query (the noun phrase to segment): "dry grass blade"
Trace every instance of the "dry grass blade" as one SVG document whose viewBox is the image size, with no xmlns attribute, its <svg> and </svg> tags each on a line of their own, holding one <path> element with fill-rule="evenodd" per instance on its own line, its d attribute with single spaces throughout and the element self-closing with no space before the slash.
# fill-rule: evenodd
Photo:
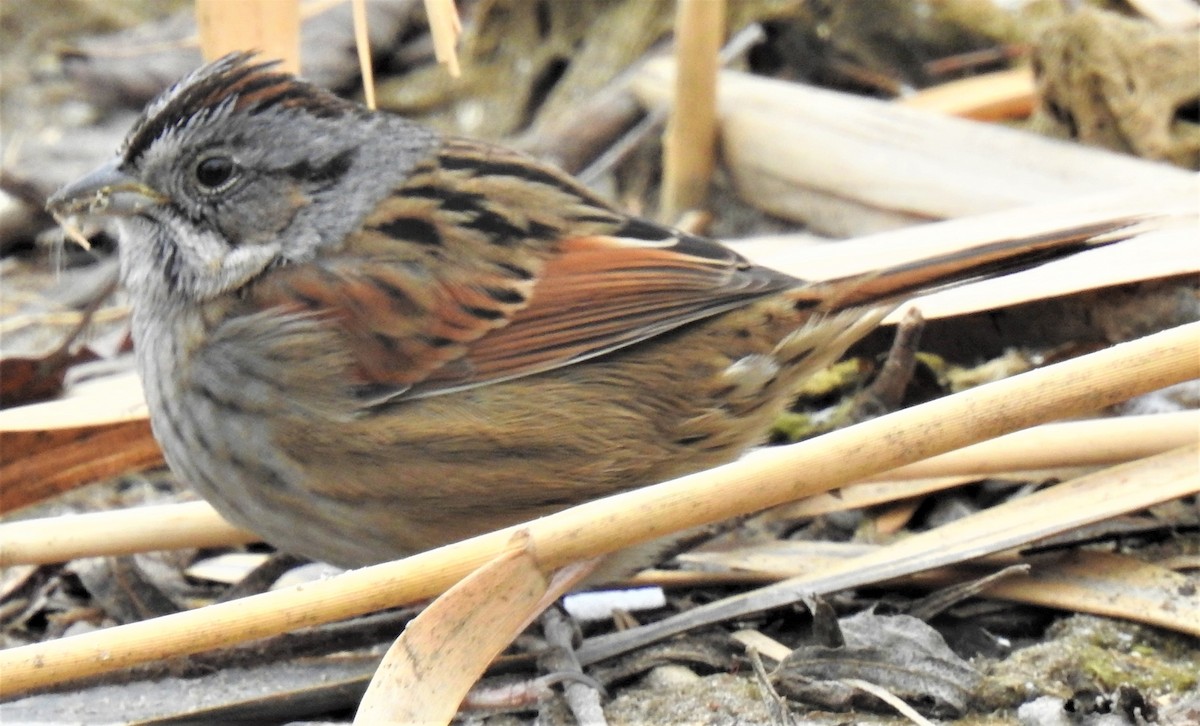
<svg viewBox="0 0 1200 726">
<path fill-rule="evenodd" d="M 872 530 L 869 536 L 872 540 L 889 537 L 898 533 L 906 527 L 915 515 L 922 503 L 918 498 L 905 501 L 893 501 L 871 513 L 866 524 Z"/>
<path fill-rule="evenodd" d="M 982 478 L 976 474 L 966 474 L 877 481 L 851 485 L 833 492 L 822 494 L 782 506 L 765 515 L 770 521 L 781 521 L 820 516 L 837 512 L 850 511 L 883 504 L 911 499 L 977 482 Z"/>
<path fill-rule="evenodd" d="M 100 427 L 80 427 L 33 432 L 0 432 L 0 450 L 8 452 L 23 452 L 18 456 L 6 457 L 0 465 L 0 513 L 6 513 L 104 478 L 150 469 L 163 463 L 162 453 L 151 433 L 148 420 L 136 420 Z M 0 553 L 0 566 L 4 566 L 4 555 Z"/>
<path fill-rule="evenodd" d="M 513 537 L 512 548 L 453 586 L 413 620 L 385 655 L 361 703 L 354 723 L 449 723 L 467 693 L 489 665 L 538 614 L 579 580 L 564 577 L 548 578 L 539 564 L 525 532 Z"/>
<path fill-rule="evenodd" d="M 114 511 L 11 522 L 0 526 L 0 567 L 8 567 L 20 563 L 48 563 L 95 555 L 99 543 L 114 533 L 121 533 L 115 541 L 102 548 L 107 554 L 114 555 L 188 547 L 222 546 L 258 541 L 258 536 L 239 529 L 225 521 L 206 502 L 193 502 Z"/>
<path fill-rule="evenodd" d="M 125 374 L 103 378 L 72 386 L 68 390 L 66 395 L 52 401 L 0 410 L 0 437 L 16 432 L 39 432 L 62 429 L 104 426 L 149 419 L 139 376 L 131 371 Z"/>
<path fill-rule="evenodd" d="M 299 35 L 300 25 L 299 0 L 244 0 L 240 2 L 229 2 L 225 0 L 196 0 L 196 15 L 201 48 L 206 60 L 213 60 L 233 51 L 258 50 L 266 58 L 282 60 L 281 69 L 291 73 L 300 73 Z"/>
<path fill-rule="evenodd" d="M 716 80 L 719 67 L 719 54 L 724 32 L 725 0 L 679 0 L 676 12 L 676 56 L 678 67 L 682 69 L 675 81 L 675 103 L 669 120 L 664 145 L 662 217 L 670 222 L 687 210 L 701 206 L 705 201 L 715 162 L 716 128 Z"/>
<path fill-rule="evenodd" d="M 371 109 L 376 109 L 374 75 L 371 54 L 365 0 L 352 0 L 355 41 L 363 84 L 364 98 L 365 105 Z"/>
<path fill-rule="evenodd" d="M 982 476 L 1067 467 L 1108 465 L 1147 457 L 1194 442 L 1200 437 L 1200 411 L 1048 424 L 984 442 L 872 477 L 870 481 L 844 488 L 835 493 L 823 494 L 780 508 L 778 518 L 814 516 L 864 507 L 925 494 L 977 480 Z"/>
<path fill-rule="evenodd" d="M 957 450 L 875 476 L 874 480 L 966 474 L 999 474 L 1012 471 L 1112 464 L 1147 457 L 1197 441 L 1200 437 L 1200 412 L 1185 411 L 1174 413 L 1087 420 L 1049 424 Z"/>
<path fill-rule="evenodd" d="M 749 649 L 753 649 L 761 655 L 772 659 L 777 662 L 783 661 L 792 649 L 756 630 L 743 629 L 732 633 L 732 637 Z"/>
<path fill-rule="evenodd" d="M 5 457 L 0 464 L 0 512 L 8 512 L 82 485 L 107 477 L 151 468 L 163 464 L 162 454 L 151 434 L 140 382 L 136 374 L 131 373 L 102 378 L 72 387 L 66 395 L 55 400 L 0 410 L 0 452 L 20 452 L 20 456 Z"/>
<path fill-rule="evenodd" d="M 869 421 L 809 442 L 778 448 L 773 456 L 733 464 L 578 506 L 518 527 L 491 533 L 394 562 L 352 571 L 329 580 L 125 626 L 0 651 L 0 695 L 105 672 L 153 660 L 198 652 L 436 596 L 505 549 L 514 531 L 527 528 L 544 567 L 555 568 L 658 538 L 670 533 L 762 509 L 840 486 L 850 481 L 1055 418 L 1082 414 L 1165 386 L 1200 377 L 1200 322 L 1180 327 Z M 807 472 L 803 481 L 796 481 L 796 471 Z"/>
<path fill-rule="evenodd" d="M 456 51 L 456 44 L 463 29 L 453 0 L 423 0 L 432 36 L 437 62 L 447 65 L 447 71 L 452 77 L 457 78 L 462 75 Z"/>
<path fill-rule="evenodd" d="M 854 687 L 872 694 L 889 705 L 902 715 L 920 726 L 934 726 L 932 722 L 920 715 L 917 711 L 902 700 L 882 687 L 876 685 L 860 679 L 843 679 L 843 682 Z"/>
<path fill-rule="evenodd" d="M 1200 444 L 1192 444 L 1150 458 L 1104 470 L 1007 503 L 908 538 L 868 554 L 742 595 L 712 603 L 633 631 L 595 638 L 584 644 L 578 655 L 584 665 L 686 630 L 793 603 L 808 595 L 827 593 L 875 583 L 995 553 L 1067 531 L 1083 525 L 1200 492 L 1200 473 L 1196 466 Z M 1161 624 L 1200 636 L 1200 620 L 1187 619 Z"/>
<path fill-rule="evenodd" d="M 1023 558 L 1010 551 L 971 561 L 967 564 L 927 570 L 886 581 L 885 586 L 929 588 L 958 588 L 965 582 L 978 583 L 991 577 L 999 568 L 1030 567 L 1032 574 L 1019 578 L 1007 577 L 981 584 L 988 597 L 1060 609 L 1128 619 L 1186 632 L 1191 623 L 1200 622 L 1200 602 L 1187 577 L 1167 569 L 1169 562 L 1149 563 L 1127 556 L 1088 550 L 1039 554 Z M 797 577 L 813 577 L 867 552 L 878 552 L 883 546 L 846 545 L 839 550 L 828 543 L 785 541 L 725 552 L 696 552 L 685 555 L 685 561 L 710 568 L 734 568 L 738 572 L 646 572 L 634 580 L 639 583 L 664 581 L 673 586 L 697 586 L 727 574 L 726 583 L 739 574 L 742 582 L 777 581 Z M 696 579 L 685 583 L 685 575 Z"/>
<path fill-rule="evenodd" d="M 1200 636 L 1200 596 L 1189 578 L 1157 565 L 1126 556 L 1098 551 L 1082 550 L 1059 556 L 1034 558 L 1034 569 L 1028 577 L 1001 580 L 987 588 L 986 596 L 1077 612 L 1086 612 L 1147 623 Z"/>
<path fill-rule="evenodd" d="M 1028 67 L 978 75 L 945 83 L 919 91 L 898 101 L 905 106 L 978 120 L 991 121 L 1026 117 L 1031 113 L 1036 97 L 1033 74 Z"/>
</svg>

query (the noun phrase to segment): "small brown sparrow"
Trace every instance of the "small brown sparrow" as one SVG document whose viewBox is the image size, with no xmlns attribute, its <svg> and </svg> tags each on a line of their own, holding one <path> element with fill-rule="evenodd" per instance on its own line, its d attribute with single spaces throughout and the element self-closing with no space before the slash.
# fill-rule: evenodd
<svg viewBox="0 0 1200 726">
<path fill-rule="evenodd" d="M 349 567 L 387 560 L 559 510 L 566 506 L 728 462 L 761 438 L 798 380 L 836 360 L 906 294 L 1005 267 L 1018 267 L 1088 247 L 1087 236 L 1007 242 L 833 283 L 812 284 L 751 263 L 718 243 L 623 214 L 563 173 L 505 148 L 443 136 L 390 113 L 369 111 L 239 53 L 198 69 L 150 103 L 113 161 L 55 194 L 48 206 L 59 215 L 108 214 L 118 222 L 122 274 L 133 300 L 133 333 L 154 431 L 172 469 L 232 521 L 286 550 Z"/>
</svg>

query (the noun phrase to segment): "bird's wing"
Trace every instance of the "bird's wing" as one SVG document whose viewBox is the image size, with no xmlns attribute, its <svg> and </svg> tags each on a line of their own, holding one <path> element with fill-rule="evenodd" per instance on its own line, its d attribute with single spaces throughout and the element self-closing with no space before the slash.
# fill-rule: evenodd
<svg viewBox="0 0 1200 726">
<path fill-rule="evenodd" d="M 312 313 L 336 322 L 345 331 L 363 390 L 388 400 L 437 394 L 537 373 L 598 356 L 795 285 L 796 279 L 752 264 L 720 244 L 618 213 L 563 174 L 509 151 L 475 142 L 449 142 L 378 206 L 340 251 L 307 263 L 281 266 L 264 276 L 247 295 L 252 306 Z"/>
</svg>

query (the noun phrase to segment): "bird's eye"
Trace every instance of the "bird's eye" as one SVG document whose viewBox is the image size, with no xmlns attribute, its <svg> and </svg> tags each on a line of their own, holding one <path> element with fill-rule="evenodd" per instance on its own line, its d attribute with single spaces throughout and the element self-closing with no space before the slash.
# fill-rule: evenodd
<svg viewBox="0 0 1200 726">
<path fill-rule="evenodd" d="M 212 156 L 201 159 L 195 166 L 194 173 L 197 181 L 205 191 L 214 192 L 222 191 L 230 186 L 235 179 L 237 168 L 235 162 L 229 156 Z"/>
</svg>

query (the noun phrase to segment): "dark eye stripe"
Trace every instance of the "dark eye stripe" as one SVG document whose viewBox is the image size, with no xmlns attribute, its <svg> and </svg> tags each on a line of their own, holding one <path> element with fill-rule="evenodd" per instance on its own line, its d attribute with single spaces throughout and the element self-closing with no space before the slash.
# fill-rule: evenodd
<svg viewBox="0 0 1200 726">
<path fill-rule="evenodd" d="M 343 177 L 350 169 L 356 154 L 355 150 L 349 149 L 336 155 L 324 163 L 315 165 L 306 160 L 299 162 L 288 167 L 283 171 L 295 179 L 327 187 L 331 186 Z"/>
</svg>

